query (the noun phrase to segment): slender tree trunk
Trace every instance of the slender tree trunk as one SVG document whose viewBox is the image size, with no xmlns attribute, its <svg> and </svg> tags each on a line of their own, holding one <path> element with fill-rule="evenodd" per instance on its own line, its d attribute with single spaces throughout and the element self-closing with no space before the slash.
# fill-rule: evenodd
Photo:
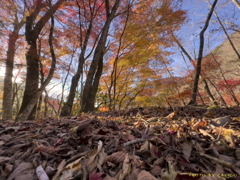
<svg viewBox="0 0 240 180">
<path fill-rule="evenodd" d="M 205 79 L 206 78 L 203 78 L 201 74 L 200 75 L 202 78 L 204 85 L 204 87 L 211 101 L 212 102 L 216 105 L 218 105 L 214 97 L 211 92 L 207 82 Z M 194 63 L 191 57 L 187 52 L 185 49 L 177 39 L 174 35 L 172 32 L 172 34 L 173 38 L 175 42 L 176 42 L 179 47 L 187 57 L 194 67 L 195 67 L 194 64 Z M 201 96 L 200 94 L 197 89 L 198 94 Z M 199 98 L 203 99 L 201 97 Z M 203 104 L 204 104 L 204 103 L 202 100 Z"/>
<path fill-rule="evenodd" d="M 15 48 L 16 42 L 18 38 L 18 31 L 13 31 L 9 36 L 8 48 L 7 53 L 6 68 L 4 82 L 3 102 L 2 107 L 3 114 L 2 115 L 2 119 L 7 120 L 12 120 L 12 110 L 13 106 L 12 101 L 12 88 L 13 66 L 14 62 Z"/>
<path fill-rule="evenodd" d="M 64 89 L 68 78 L 72 62 L 74 55 L 75 51 L 76 53 L 76 48 L 73 52 L 71 59 L 71 60 L 68 67 L 67 74 L 63 82 L 62 87 L 61 99 L 59 104 L 59 108 L 57 114 L 59 116 L 62 109 L 62 105 L 64 96 Z"/>
<path fill-rule="evenodd" d="M 204 83 L 204 87 L 204 88 L 208 95 L 210 94 L 210 96 L 209 96 L 212 103 L 216 105 L 217 107 L 218 105 L 215 99 L 210 90 L 208 85 L 206 86 L 207 83 Z M 204 82 L 204 81 L 207 82 L 205 78 L 204 77 L 200 76 L 203 78 L 204 78 L 203 81 Z"/>
<path fill-rule="evenodd" d="M 240 9 L 240 2 L 239 4 L 238 0 L 232 0 L 235 5 Z"/>
<path fill-rule="evenodd" d="M 207 17 L 207 19 L 203 28 L 201 32 L 200 33 L 200 44 L 198 57 L 196 73 L 194 82 L 194 86 L 192 94 L 192 98 L 190 102 L 189 101 L 189 105 L 193 105 L 196 104 L 196 100 L 198 88 L 199 78 L 201 71 L 201 65 L 203 53 L 204 43 L 204 33 L 208 27 L 209 23 L 210 20 L 215 7 L 218 1 L 219 0 L 215 0 L 209 13 Z M 215 100 L 214 102 L 216 102 Z"/>
<path fill-rule="evenodd" d="M 111 14 L 109 11 L 109 4 L 108 0 L 105 0 L 105 4 L 106 8 L 107 19 L 102 29 L 101 37 L 100 38 L 97 47 L 96 47 L 92 63 L 91 63 L 87 78 L 84 89 L 82 99 L 81 105 L 81 109 L 83 112 L 87 112 L 89 110 L 87 109 L 92 109 L 92 107 L 87 107 L 87 104 L 94 104 L 94 102 L 89 103 L 88 101 L 91 99 L 89 99 L 93 94 L 91 93 L 92 89 L 93 79 L 97 70 L 98 65 L 101 60 L 103 53 L 104 55 L 105 46 L 108 35 L 109 28 L 112 21 L 118 8 L 120 1 L 121 0 L 116 0 L 114 5 L 111 11 Z"/>
<path fill-rule="evenodd" d="M 18 114 L 19 108 L 19 99 L 18 92 L 20 88 L 21 84 L 18 86 L 16 86 L 16 92 L 17 90 L 16 97 L 16 109 L 17 111 L 16 116 Z"/>
<path fill-rule="evenodd" d="M 42 93 L 41 96 L 40 95 L 39 100 L 37 108 L 37 119 L 41 118 L 40 117 L 41 110 L 42 98 Z M 41 70 L 40 69 L 41 81 L 41 87 L 43 85 L 44 79 L 43 66 L 41 62 L 39 61 L 40 62 L 40 66 Z"/>
<path fill-rule="evenodd" d="M 71 82 L 71 86 L 70 91 L 66 104 L 63 107 L 60 116 L 68 116 L 71 114 L 73 103 L 75 97 L 76 89 L 77 88 L 80 77 L 80 76 L 83 72 L 83 67 L 85 60 L 84 55 L 85 57 L 85 53 L 87 46 L 88 42 L 92 28 L 93 18 L 94 12 L 94 8 L 93 11 L 91 13 L 91 17 L 89 25 L 84 42 L 83 47 L 81 47 L 81 53 L 79 57 L 79 62 L 77 72 L 73 77 Z"/>
<path fill-rule="evenodd" d="M 14 103 L 17 91 L 17 84 L 15 81 L 13 84 L 12 95 L 13 93 L 12 102 L 12 106 L 14 106 Z"/>
<path fill-rule="evenodd" d="M 45 92 L 44 103 L 45 107 L 44 114 L 44 118 L 48 117 L 47 116 L 48 110 L 48 94 L 46 90 L 44 90 Z"/>
<path fill-rule="evenodd" d="M 190 70 L 188 66 L 184 56 L 181 50 L 180 52 L 182 56 L 186 66 L 189 72 L 190 72 Z M 198 93 L 201 101 L 204 106 L 205 106 L 204 100 L 203 100 L 201 95 L 198 89 Z M 182 46 L 182 48 L 183 48 L 183 47 Z M 189 57 L 190 57 L 190 56 L 189 55 Z M 190 62 L 191 62 L 191 61 L 190 60 Z"/>
<path fill-rule="evenodd" d="M 12 110 L 13 106 L 12 99 L 12 82 L 13 72 L 14 58 L 15 54 L 16 42 L 19 37 L 19 32 L 25 23 L 23 19 L 19 23 L 18 18 L 19 18 L 17 12 L 15 12 L 15 17 L 13 25 L 13 30 L 9 35 L 8 48 L 7 52 L 6 67 L 4 82 L 4 86 L 3 90 L 4 90 L 3 94 L 2 111 L 2 119 L 7 119 L 12 120 Z"/>
</svg>

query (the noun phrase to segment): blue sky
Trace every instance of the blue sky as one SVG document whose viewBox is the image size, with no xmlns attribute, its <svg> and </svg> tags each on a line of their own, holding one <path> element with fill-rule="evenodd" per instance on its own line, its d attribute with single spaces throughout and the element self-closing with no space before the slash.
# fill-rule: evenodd
<svg viewBox="0 0 240 180">
<path fill-rule="evenodd" d="M 194 55 L 194 56 L 198 57 L 199 41 L 199 34 L 201 30 L 201 27 L 203 27 L 208 14 L 210 9 L 208 2 L 204 2 L 204 0 L 183 0 L 183 9 L 187 10 L 189 15 L 188 18 L 188 23 L 184 25 L 181 29 L 176 35 L 180 38 L 182 43 L 186 49 L 189 49 L 189 53 Z M 211 49 L 212 50 L 219 45 L 224 41 L 226 37 L 222 30 L 218 24 L 212 21 L 218 21 L 213 13 L 210 23 L 208 28 L 205 32 L 205 38 L 204 55 L 208 54 L 207 49 L 208 42 Z M 234 19 L 234 23 L 238 23 L 240 19 L 238 19 L 240 11 L 231 0 L 223 1 L 219 0 L 216 9 L 215 9 L 217 13 L 221 20 L 228 19 Z M 172 48 L 172 52 L 173 51 L 177 53 L 171 57 L 174 61 L 172 68 L 176 69 L 175 75 L 178 76 L 180 71 L 187 68 L 177 48 Z M 213 33 L 210 32 L 214 29 L 218 29 L 220 30 Z M 210 0 L 211 4 L 213 3 L 213 0 Z M 234 31 L 228 31 L 230 34 Z"/>
</svg>

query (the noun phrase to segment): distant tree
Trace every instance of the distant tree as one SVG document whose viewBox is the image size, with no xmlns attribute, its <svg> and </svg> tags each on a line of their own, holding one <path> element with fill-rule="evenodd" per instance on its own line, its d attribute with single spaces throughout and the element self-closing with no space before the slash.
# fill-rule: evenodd
<svg viewBox="0 0 240 180">
<path fill-rule="evenodd" d="M 0 13 L 2 21 L 1 22 L 7 26 L 7 24 L 10 24 L 9 30 L 8 37 L 8 46 L 6 58 L 6 68 L 4 82 L 3 104 L 2 105 L 2 119 L 9 120 L 13 119 L 12 118 L 12 114 L 13 106 L 12 100 L 13 96 L 12 91 L 12 86 L 13 88 L 12 81 L 13 73 L 14 59 L 16 48 L 16 41 L 17 41 L 19 37 L 19 33 L 20 29 L 24 26 L 25 23 L 26 9 L 27 4 L 24 3 L 24 1 L 20 1 L 14 0 L 13 2 L 8 0 L 2 0 L 0 3 Z"/>
</svg>

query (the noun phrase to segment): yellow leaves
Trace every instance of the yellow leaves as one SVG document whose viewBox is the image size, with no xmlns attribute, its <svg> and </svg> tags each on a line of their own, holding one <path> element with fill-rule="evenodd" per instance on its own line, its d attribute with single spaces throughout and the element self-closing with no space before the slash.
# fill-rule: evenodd
<svg viewBox="0 0 240 180">
<path fill-rule="evenodd" d="M 205 117 L 212 118 L 214 117 L 214 113 L 210 110 L 208 110 L 203 114 Z"/>
<path fill-rule="evenodd" d="M 213 133 L 217 134 L 221 133 L 219 132 L 222 131 L 222 135 L 225 136 L 229 136 L 232 134 L 230 133 L 235 134 L 236 132 L 234 130 L 230 129 L 228 129 L 220 127 L 216 127 L 215 129 L 214 127 Z"/>
<path fill-rule="evenodd" d="M 153 50 L 155 50 L 158 46 L 155 44 L 151 44 L 148 49 Z"/>
</svg>

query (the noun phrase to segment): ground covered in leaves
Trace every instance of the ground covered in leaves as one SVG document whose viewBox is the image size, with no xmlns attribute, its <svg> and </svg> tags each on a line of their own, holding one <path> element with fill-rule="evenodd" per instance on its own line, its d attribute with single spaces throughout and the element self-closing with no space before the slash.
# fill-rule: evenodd
<svg viewBox="0 0 240 180">
<path fill-rule="evenodd" d="M 96 180 L 172 180 L 199 179 L 204 180 L 211 179 L 240 179 L 240 136 L 239 132 L 240 124 L 240 108 L 236 107 L 228 108 L 181 107 L 176 109 L 152 108 L 137 108 L 124 111 L 98 113 L 92 114 L 82 114 L 72 117 L 50 118 L 34 121 L 26 121 L 19 123 L 12 121 L 0 121 L 0 171 L 1 169 L 0 180 L 33 180 L 37 179 L 44 180 L 50 179 L 57 180 L 67 180 L 71 179 Z"/>
</svg>

